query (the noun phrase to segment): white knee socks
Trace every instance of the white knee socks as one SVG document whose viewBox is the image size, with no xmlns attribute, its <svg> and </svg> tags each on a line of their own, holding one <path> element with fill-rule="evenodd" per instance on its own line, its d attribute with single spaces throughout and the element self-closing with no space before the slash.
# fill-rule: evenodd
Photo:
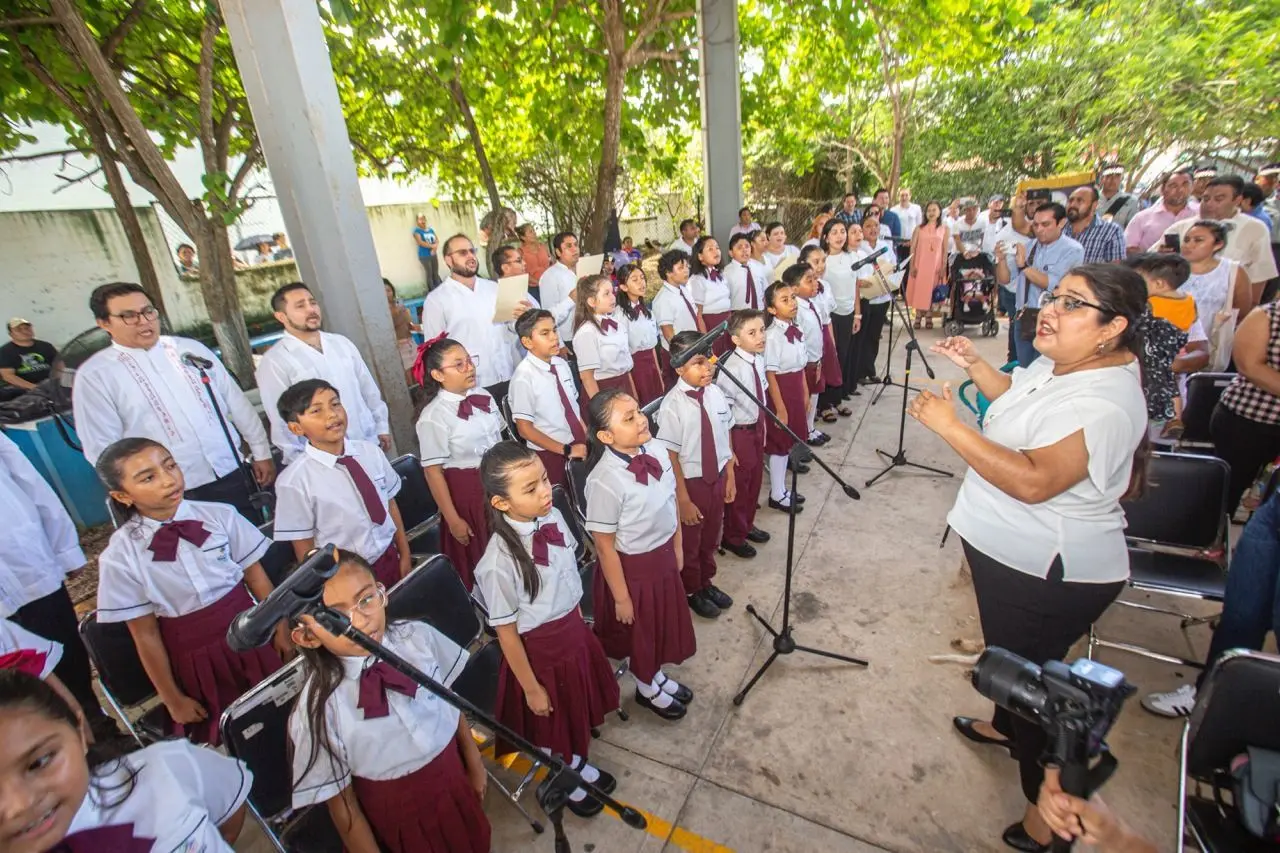
<svg viewBox="0 0 1280 853">
<path fill-rule="evenodd" d="M 773 500 L 781 502 L 786 498 L 787 455 L 772 455 L 767 456 L 770 480 L 770 496 Z"/>
</svg>

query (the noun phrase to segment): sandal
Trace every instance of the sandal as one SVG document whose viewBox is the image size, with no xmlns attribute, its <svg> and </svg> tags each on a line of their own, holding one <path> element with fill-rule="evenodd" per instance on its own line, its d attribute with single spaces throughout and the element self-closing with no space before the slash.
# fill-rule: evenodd
<svg viewBox="0 0 1280 853">
<path fill-rule="evenodd" d="M 934 328 L 933 317 L 928 317 L 925 322 L 925 330 L 931 330 Z"/>
<path fill-rule="evenodd" d="M 833 409 L 826 409 L 821 414 L 821 420 L 826 423 L 832 423 L 838 420 L 837 412 Z"/>
<path fill-rule="evenodd" d="M 843 404 L 836 408 L 836 411 L 840 417 L 850 417 L 853 411 Z"/>
<path fill-rule="evenodd" d="M 921 319 L 917 316 L 913 323 L 913 329 L 918 330 L 922 329 L 921 323 Z"/>
</svg>

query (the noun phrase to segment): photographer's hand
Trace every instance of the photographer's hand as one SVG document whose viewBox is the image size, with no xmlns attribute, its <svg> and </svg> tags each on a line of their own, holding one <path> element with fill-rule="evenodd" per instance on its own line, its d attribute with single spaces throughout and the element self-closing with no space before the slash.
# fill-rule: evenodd
<svg viewBox="0 0 1280 853">
<path fill-rule="evenodd" d="M 1072 841 L 1078 838 L 1097 847 L 1100 853 L 1156 853 L 1156 846 L 1132 831 L 1096 796 L 1087 801 L 1065 793 L 1061 788 L 1058 768 L 1046 768 L 1037 806 L 1043 818 L 1053 832 L 1061 838 Z"/>
</svg>

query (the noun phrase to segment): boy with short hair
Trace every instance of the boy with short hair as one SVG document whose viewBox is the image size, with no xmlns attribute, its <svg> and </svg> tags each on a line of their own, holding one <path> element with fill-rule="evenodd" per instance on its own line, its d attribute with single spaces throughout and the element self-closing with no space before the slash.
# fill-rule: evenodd
<svg viewBox="0 0 1280 853">
<path fill-rule="evenodd" d="M 508 402 L 517 433 L 541 457 L 552 485 L 566 485 L 566 459 L 585 459 L 587 450 L 587 432 L 580 415 L 577 389 L 568 363 L 557 355 L 561 347 L 554 316 L 546 309 L 526 311 L 516 322 L 516 332 L 528 354 L 514 369 L 508 392 Z"/>
<path fill-rule="evenodd" d="M 665 387 L 670 387 L 676 383 L 676 373 L 671 368 L 670 342 L 675 335 L 687 331 L 702 331 L 692 299 L 692 293 L 687 284 L 690 277 L 689 256 L 681 250 L 673 249 L 666 252 L 660 257 L 657 272 L 663 284 L 652 300 L 652 316 L 659 329 L 658 356 Z"/>
<path fill-rule="evenodd" d="M 809 395 L 809 403 L 807 413 L 806 432 L 802 433 L 810 446 L 820 446 L 829 442 L 831 437 L 816 428 L 819 395 L 826 389 L 822 361 L 824 342 L 821 315 L 814 301 L 818 294 L 818 280 L 815 270 L 805 263 L 796 263 L 788 266 L 782 273 L 781 280 L 795 287 L 797 307 L 795 323 L 801 330 L 806 351 L 805 377 Z"/>
<path fill-rule="evenodd" d="M 307 440 L 302 453 L 281 474 L 276 485 L 277 500 L 273 534 L 275 541 L 292 541 L 296 557 L 301 561 L 313 548 L 333 545 L 357 553 L 371 564 L 376 579 L 389 589 L 411 569 L 411 555 L 403 522 L 394 498 L 402 484 L 379 445 L 347 437 L 347 416 L 336 388 L 323 379 L 307 379 L 291 386 L 281 394 L 276 408 L 291 433 Z"/>
<path fill-rule="evenodd" d="M 733 420 L 730 431 L 731 446 L 735 462 L 734 474 L 736 493 L 732 502 L 726 505 L 721 548 L 743 558 L 754 557 L 757 552 L 750 543 L 762 544 L 769 541 L 770 535 L 754 526 L 764 467 L 763 449 L 766 416 L 757 402 L 724 374 L 732 374 L 755 398 L 764 399 L 765 378 L 764 361 L 765 337 L 764 312 L 742 308 L 731 315 L 728 329 L 735 348 L 720 359 L 716 384 L 727 398 Z"/>
<path fill-rule="evenodd" d="M 683 527 L 682 538 L 684 561 L 682 577 L 688 602 L 693 611 L 704 618 L 715 618 L 734 603 L 731 598 L 712 583 L 717 570 L 716 553 L 720 543 L 726 503 L 736 499 L 733 457 L 729 428 L 734 420 L 728 402 L 721 390 L 713 384 L 715 365 L 704 355 L 698 354 L 676 369 L 679 379 L 664 398 L 656 414 L 659 427 L 657 440 L 668 448 L 676 481 L 678 510 Z M 676 334 L 670 341 L 672 357 L 677 357 L 700 339 L 697 330 Z"/>
</svg>

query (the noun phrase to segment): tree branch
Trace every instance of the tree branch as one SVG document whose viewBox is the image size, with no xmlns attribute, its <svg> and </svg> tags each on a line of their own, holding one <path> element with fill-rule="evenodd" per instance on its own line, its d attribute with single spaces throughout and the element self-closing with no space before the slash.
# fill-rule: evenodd
<svg viewBox="0 0 1280 853">
<path fill-rule="evenodd" d="M 89 148 L 68 148 L 52 151 L 21 155 L 11 155 L 0 158 L 0 163 L 10 163 L 34 161 L 54 157 L 64 157 L 70 154 L 77 154 L 86 155 L 94 153 L 93 149 Z"/>
<path fill-rule="evenodd" d="M 228 192 L 228 198 L 234 203 L 238 197 L 244 182 L 250 173 L 261 161 L 262 153 L 260 142 L 255 133 L 251 148 L 245 154 L 244 158 L 232 179 Z"/>
<path fill-rule="evenodd" d="M 80 175 L 73 178 L 58 174 L 54 176 L 57 179 L 66 182 L 51 191 L 55 194 L 84 181 L 88 180 L 103 171 L 103 167 L 100 163 L 99 165 L 90 170 L 85 171 Z"/>
<path fill-rule="evenodd" d="M 54 17 L 42 16 L 30 16 L 20 18 L 0 19 L 0 29 L 10 29 L 36 25 L 56 25 L 58 20 Z"/>
<path fill-rule="evenodd" d="M 207 12 L 201 35 L 198 75 L 199 139 L 206 174 L 212 174 L 221 171 L 217 162 L 217 140 L 213 116 L 213 80 L 214 46 L 217 29 L 216 20 L 212 14 Z"/>
<path fill-rule="evenodd" d="M 110 61 L 124 39 L 142 17 L 147 0 L 134 0 L 129 10 L 107 37 L 102 48 L 102 52 L 105 58 Z"/>
<path fill-rule="evenodd" d="M 673 62 L 688 59 L 687 54 L 693 49 L 694 45 L 687 45 L 675 50 L 662 51 L 656 50 L 643 50 L 637 51 L 632 54 L 633 63 L 637 64 L 652 60 L 656 60 Z"/>
</svg>

